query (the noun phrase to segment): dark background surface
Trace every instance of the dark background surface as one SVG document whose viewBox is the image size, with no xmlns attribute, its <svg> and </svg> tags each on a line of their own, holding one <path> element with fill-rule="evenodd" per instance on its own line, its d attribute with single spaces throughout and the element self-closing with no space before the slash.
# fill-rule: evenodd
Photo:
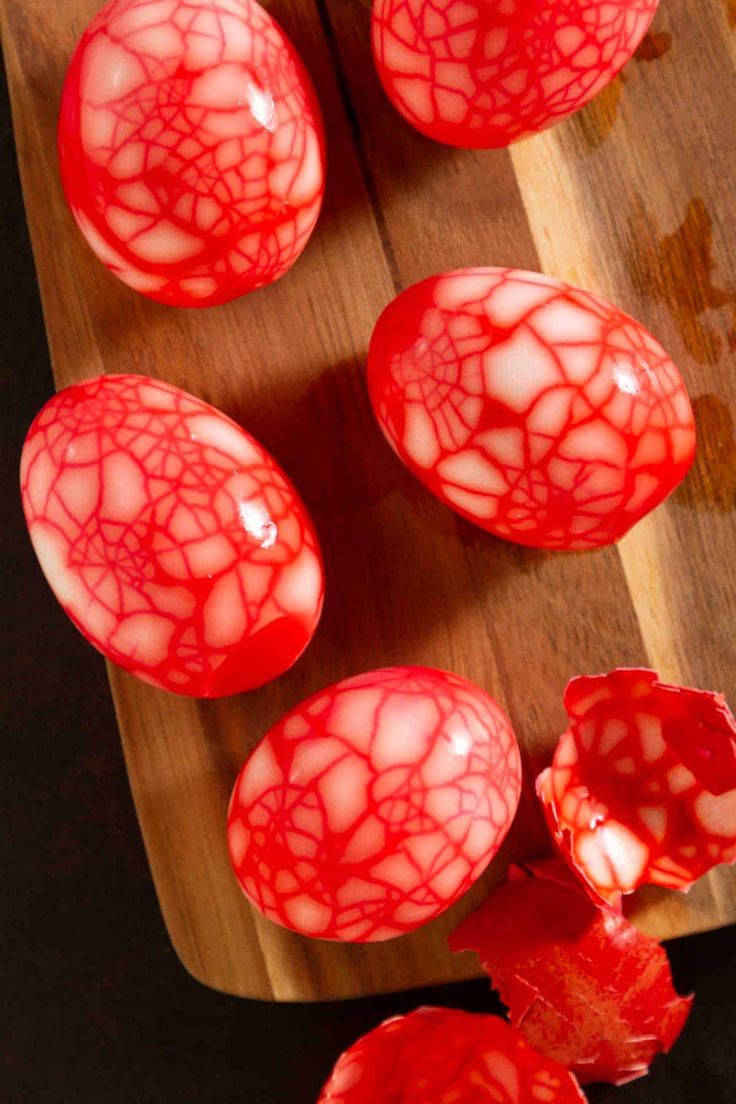
<svg viewBox="0 0 736 1104">
<path fill-rule="evenodd" d="M 0 856 L 0 1099 L 3 1103 L 90 1102 L 109 1104 L 192 1101 L 250 1104 L 312 1104 L 339 1051 L 386 1017 L 429 1002 L 488 1012 L 498 1010 L 487 984 L 480 982 L 335 1005 L 285 1006 L 238 1000 L 207 990 L 189 977 L 172 951 L 160 916 L 127 783 L 103 662 L 72 628 L 45 585 L 25 534 L 17 488 L 17 466 L 25 430 L 54 389 L 17 172 L 5 84 L 0 91 L 0 452 L 0 592 L 4 600 L 0 631 L 0 705 L 3 727 L 0 803 L 3 823 Z M 587 1091 L 592 1104 L 690 1104 L 732 1104 L 736 1099 L 736 933 L 731 929 L 675 942 L 668 946 L 679 991 L 697 990 L 695 1010 L 671 1057 L 657 1059 L 652 1075 L 625 1088 L 595 1087 Z"/>
</svg>

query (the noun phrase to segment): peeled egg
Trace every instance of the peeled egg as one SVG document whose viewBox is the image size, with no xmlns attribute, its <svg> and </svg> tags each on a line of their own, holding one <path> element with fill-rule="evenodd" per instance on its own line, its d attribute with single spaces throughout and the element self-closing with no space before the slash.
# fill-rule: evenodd
<svg viewBox="0 0 736 1104">
<path fill-rule="evenodd" d="M 496 1015 L 479 1015 L 448 1008 L 422 1006 L 409 1014 L 392 1017 L 357 1040 L 340 1056 L 316 1104 L 587 1104 L 576 1078 L 564 1066 L 534 1050 L 520 1030 Z"/>
<path fill-rule="evenodd" d="M 274 725 L 246 762 L 233 789 L 228 820 L 228 843 L 234 871 L 246 898 L 270 920 L 303 934 L 324 939 L 355 942 L 382 941 L 409 932 L 445 911 L 477 880 L 499 848 L 513 820 L 520 796 L 521 766 L 518 745 L 507 716 L 488 694 L 458 676 L 420 667 L 400 667 L 370 672 L 339 682 L 301 703 Z"/>
<path fill-rule="evenodd" d="M 141 376 L 121 375 L 95 378 L 61 391 L 44 406 L 30 427 L 21 456 L 22 503 L 34 549 L 53 592 L 78 629 L 109 660 L 154 686 L 190 696 L 219 697 L 260 686 L 290 668 L 311 640 L 320 616 L 325 590 L 321 554 L 313 524 L 292 483 L 259 442 L 218 410 L 172 385 Z"/>
<path fill-rule="evenodd" d="M 325 154 L 321 116 L 314 90 L 296 51 L 272 17 L 253 0 L 110 0 L 87 27 L 72 59 L 64 84 L 59 129 L 59 150 L 63 187 L 76 222 L 99 259 L 126 284 L 156 301 L 190 307 L 221 304 L 284 276 L 303 251 L 317 220 L 324 192 Z"/>
<path fill-rule="evenodd" d="M 381 82 L 394 107 L 418 130 L 434 140 L 464 148 L 498 148 L 551 126 L 583 107 L 615 77 L 638 47 L 655 14 L 658 0 L 451 0 L 374 0 L 372 19 L 373 52 Z"/>
<path fill-rule="evenodd" d="M 641 324 L 601 297 L 540 274 L 501 268 L 463 269 L 424 280 L 403 292 L 384 310 L 373 332 L 368 359 L 368 380 L 372 406 L 385 437 L 405 464 L 439 500 L 490 533 L 522 544 L 551 549 L 588 549 L 615 542 L 678 486 L 693 462 L 696 440 L 692 408 L 682 377 L 664 349 Z"/>
</svg>

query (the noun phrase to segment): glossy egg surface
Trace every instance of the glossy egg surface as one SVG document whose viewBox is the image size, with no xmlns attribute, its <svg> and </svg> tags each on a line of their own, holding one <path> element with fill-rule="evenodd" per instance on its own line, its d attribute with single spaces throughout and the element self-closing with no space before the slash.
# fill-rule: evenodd
<svg viewBox="0 0 736 1104">
<path fill-rule="evenodd" d="M 373 51 L 380 79 L 393 105 L 418 131 L 438 141 L 463 148 L 498 148 L 550 127 L 584 106 L 614 78 L 637 49 L 655 14 L 658 0 L 374 0 L 372 20 Z"/>
<path fill-rule="evenodd" d="M 551 549 L 587 549 L 615 542 L 677 486 L 693 463 L 696 430 L 690 400 L 679 371 L 656 339 L 640 324 L 607 300 L 547 276 L 509 268 L 464 269 L 431 278 L 405 290 L 383 312 L 372 335 L 368 361 L 368 382 L 373 409 L 386 438 L 410 470 L 443 502 L 490 533 L 522 544 Z"/>
<path fill-rule="evenodd" d="M 521 757 L 508 719 L 490 695 L 457 676 L 417 666 L 373 671 L 339 682 L 297 706 L 270 730 L 244 765 L 233 791 L 228 821 L 228 843 L 235 873 L 246 896 L 269 919 L 303 934 L 326 939 L 357 942 L 382 941 L 408 932 L 442 913 L 475 882 L 495 854 L 510 826 L 520 797 Z"/>
<path fill-rule="evenodd" d="M 110 660 L 153 685 L 195 697 L 219 697 L 262 685 L 291 666 L 311 640 L 321 613 L 324 589 L 321 554 L 313 524 L 293 485 L 267 451 L 250 435 L 215 408 L 169 384 L 142 376 L 120 375 L 92 379 L 59 392 L 40 410 L 27 435 L 21 461 L 22 500 L 31 540 L 47 580 L 65 611 L 88 640 Z"/>
<path fill-rule="evenodd" d="M 79 227 L 99 259 L 126 284 L 149 297 L 171 305 L 192 307 L 222 304 L 284 275 L 301 253 L 315 225 L 324 193 L 325 155 L 321 117 L 314 91 L 296 51 L 272 17 L 254 0 L 111 0 L 90 23 L 77 47 L 64 83 L 59 129 L 59 151 L 64 191 Z"/>
<path fill-rule="evenodd" d="M 494 1104 L 587 1104 L 574 1076 L 560 1064 L 536 1052 L 519 1031 L 497 1015 L 477 1015 L 448 1008 L 422 1007 L 407 1015 L 394 1017 L 366 1034 L 341 1055 L 316 1104 Z"/>
</svg>

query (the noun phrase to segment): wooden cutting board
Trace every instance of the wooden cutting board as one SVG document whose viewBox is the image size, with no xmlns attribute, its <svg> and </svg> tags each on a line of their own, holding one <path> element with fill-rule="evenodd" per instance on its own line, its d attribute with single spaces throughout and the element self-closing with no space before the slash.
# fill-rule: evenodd
<svg viewBox="0 0 736 1104">
<path fill-rule="evenodd" d="M 273 0 L 267 5 L 295 41 L 315 80 L 325 114 L 331 157 L 329 191 L 319 227 L 303 258 L 286 280 L 221 309 L 181 313 L 140 298 L 109 275 L 84 245 L 62 200 L 55 153 L 55 124 L 63 75 L 76 39 L 97 7 L 97 0 L 2 0 L 2 32 L 25 196 L 56 382 L 59 387 L 100 372 L 147 372 L 183 386 L 227 411 L 267 445 L 291 473 L 314 513 L 326 553 L 329 599 L 315 643 L 293 671 L 259 692 L 213 703 L 177 699 L 109 669 L 132 788 L 164 919 L 183 965 L 200 981 L 231 994 L 277 1000 L 340 998 L 469 977 L 478 971 L 473 956 L 450 956 L 445 936 L 515 857 L 530 856 L 547 845 L 529 783 L 563 729 L 561 692 L 568 677 L 621 665 L 656 665 L 663 677 L 736 695 L 735 459 L 736 229 L 732 204 L 736 170 L 736 17 L 732 0 L 668 0 L 627 70 L 584 112 L 553 130 L 501 153 L 461 152 L 430 143 L 406 127 L 381 94 L 368 48 L 369 0 Z M 571 555 L 528 551 L 487 537 L 440 506 L 403 469 L 379 436 L 363 388 L 363 363 L 372 324 L 396 291 L 433 272 L 478 263 L 546 270 L 609 297 L 646 324 L 669 350 L 688 380 L 699 423 L 700 449 L 696 468 L 682 488 L 616 548 Z M 528 786 L 511 840 L 481 886 L 447 915 L 409 938 L 380 945 L 340 946 L 304 939 L 270 924 L 250 909 L 231 876 L 224 841 L 225 805 L 239 765 L 270 724 L 300 698 L 343 676 L 392 663 L 420 663 L 451 669 L 489 689 L 509 710 L 524 747 Z M 736 875 L 719 869 L 688 895 L 643 892 L 633 906 L 637 923 L 662 938 L 736 921 Z"/>
</svg>

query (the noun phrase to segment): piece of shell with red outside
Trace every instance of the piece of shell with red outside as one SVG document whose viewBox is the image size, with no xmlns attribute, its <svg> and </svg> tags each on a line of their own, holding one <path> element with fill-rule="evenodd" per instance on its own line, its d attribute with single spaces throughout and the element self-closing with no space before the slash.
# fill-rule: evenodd
<svg viewBox="0 0 736 1104">
<path fill-rule="evenodd" d="M 449 939 L 452 951 L 475 950 L 507 1009 L 512 1023 L 519 1028 L 536 1050 L 568 1067 L 584 1084 L 601 1080 L 621 1084 L 645 1075 L 657 1053 L 670 1051 L 688 1018 L 693 999 L 675 993 L 666 953 L 659 943 L 638 931 L 628 920 L 605 905 L 595 902 L 569 866 L 558 858 L 511 867 L 508 880 L 493 890 L 487 900 L 463 921 Z"/>
<path fill-rule="evenodd" d="M 585 1098 L 574 1076 L 558 1063 L 537 1053 L 519 1032 L 498 1016 L 473 1014 L 446 1008 L 425 1007 L 387 1021 L 360 1039 L 342 1054 L 319 1098 L 319 1104 L 501 1104 L 585 1104 Z"/>
<path fill-rule="evenodd" d="M 616 906 L 623 895 L 648 884 L 684 891 L 717 864 L 736 862 L 736 720 L 720 694 L 663 683 L 654 671 L 643 669 L 620 669 L 604 675 L 576 678 L 567 685 L 564 698 L 570 724 L 557 745 L 552 764 L 537 779 L 537 789 L 557 846 L 592 892 Z"/>
<path fill-rule="evenodd" d="M 273 726 L 246 762 L 233 788 L 228 821 L 228 844 L 235 874 L 246 897 L 266 918 L 311 937 L 352 942 L 382 941 L 400 936 L 437 917 L 459 899 L 481 875 L 504 840 L 517 809 L 521 786 L 521 759 L 509 718 L 489 694 L 456 675 L 412 665 L 373 671 L 340 681 L 296 706 Z"/>
</svg>

